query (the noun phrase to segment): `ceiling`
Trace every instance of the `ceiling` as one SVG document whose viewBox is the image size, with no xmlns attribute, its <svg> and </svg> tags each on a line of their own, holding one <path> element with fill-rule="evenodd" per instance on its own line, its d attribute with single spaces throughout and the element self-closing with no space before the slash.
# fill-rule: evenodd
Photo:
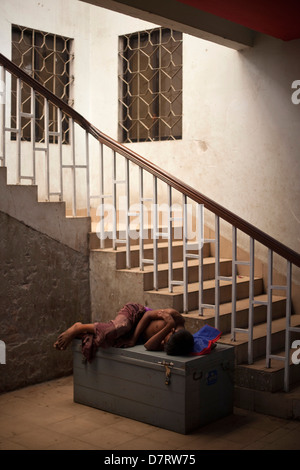
<svg viewBox="0 0 300 470">
<path fill-rule="evenodd" d="M 240 50 L 254 46 L 256 33 L 261 33 L 283 41 L 289 41 L 300 38 L 300 0 L 142 0 L 79 0 L 81 1 L 137 18 L 159 25 L 177 30 L 233 49 Z"/>
<path fill-rule="evenodd" d="M 176 1 L 197 9 L 217 16 L 249 28 L 255 31 L 269 35 L 282 40 L 287 41 L 300 38 L 300 0 L 225 0 L 176 0 Z"/>
</svg>

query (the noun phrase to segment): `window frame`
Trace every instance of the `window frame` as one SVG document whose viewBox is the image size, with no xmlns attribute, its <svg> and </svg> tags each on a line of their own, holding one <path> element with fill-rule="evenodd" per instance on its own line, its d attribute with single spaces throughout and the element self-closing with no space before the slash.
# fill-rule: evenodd
<svg viewBox="0 0 300 470">
<path fill-rule="evenodd" d="M 18 25 L 12 24 L 11 32 L 12 36 L 11 44 L 12 50 L 12 61 L 18 66 L 72 107 L 74 103 L 72 98 L 74 81 L 73 68 L 74 56 L 73 49 L 75 39 Z M 45 142 L 44 129 L 44 105 L 43 98 L 38 94 L 36 94 L 34 106 L 35 114 L 35 142 Z M 26 84 L 22 83 L 21 96 L 21 110 L 26 113 L 30 113 L 31 105 L 31 100 L 30 91 Z M 31 141 L 31 118 L 21 117 L 21 141 Z M 58 131 L 57 112 L 56 107 L 51 103 L 49 103 L 49 130 L 54 132 Z M 12 95 L 11 128 L 16 127 L 16 79 L 13 77 L 11 95 Z M 64 144 L 69 143 L 69 117 L 63 114 L 62 126 L 63 138 L 62 140 Z M 58 137 L 49 135 L 49 143 L 58 143 Z M 63 69 L 62 74 L 57 70 L 59 66 Z M 15 136 L 12 132 L 11 139 L 15 141 Z M 49 64 L 52 70 L 48 71 Z M 51 50 L 51 42 L 53 42 L 53 46 Z"/>
<path fill-rule="evenodd" d="M 182 33 L 168 28 L 161 27 L 120 36 L 119 41 L 119 140 L 124 143 L 152 141 L 175 140 L 182 139 L 182 68 L 183 42 Z M 141 93 L 141 86 L 139 82 L 144 80 L 147 85 L 148 95 L 152 94 L 153 101 L 148 104 L 146 94 Z M 141 57 L 147 56 L 148 62 L 147 70 L 140 67 Z M 138 108 L 139 103 L 148 108 L 143 118 Z M 163 55 L 169 56 L 169 66 L 163 66 Z M 163 82 L 170 82 L 169 90 L 163 90 Z M 136 96 L 132 91 L 134 85 L 137 89 Z M 134 55 L 137 63 L 134 71 L 135 64 L 132 59 Z M 175 81 L 179 82 L 179 86 L 174 87 Z M 142 39 L 148 37 L 148 43 Z M 148 74 L 152 68 L 152 77 Z M 174 72 L 175 79 L 171 76 Z M 175 52 L 178 57 L 175 58 Z"/>
</svg>

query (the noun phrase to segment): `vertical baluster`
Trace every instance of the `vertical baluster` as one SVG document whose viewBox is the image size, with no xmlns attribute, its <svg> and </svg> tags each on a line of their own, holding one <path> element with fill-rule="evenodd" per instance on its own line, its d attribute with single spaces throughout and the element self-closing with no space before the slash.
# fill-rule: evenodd
<svg viewBox="0 0 300 470">
<path fill-rule="evenodd" d="M 284 368 L 285 366 L 284 373 L 284 391 L 287 392 L 289 391 L 290 373 L 290 366 L 289 361 L 290 355 L 290 338 L 291 316 L 291 299 L 292 277 L 292 266 L 291 262 L 287 261 L 287 281 L 286 297 L 287 295 L 286 302 L 286 320 L 285 343 L 285 361 Z"/>
<path fill-rule="evenodd" d="M 117 152 L 113 151 L 113 155 L 112 176 L 112 180 L 113 185 L 112 192 L 113 212 L 113 225 L 112 229 L 113 245 L 113 249 L 115 250 L 117 245 L 116 241 L 117 237 L 117 195 L 116 174 L 116 153 Z"/>
<path fill-rule="evenodd" d="M 49 147 L 49 104 L 48 100 L 44 97 L 44 124 L 45 130 L 44 128 L 45 148 L 45 155 L 46 177 L 46 191 L 47 199 L 49 202 L 50 198 L 50 168 Z"/>
<path fill-rule="evenodd" d="M 100 186 L 100 238 L 100 248 L 103 249 L 104 247 L 104 214 L 105 216 L 104 209 L 104 162 L 103 147 L 103 143 L 100 142 L 100 182 L 99 180 Z"/>
<path fill-rule="evenodd" d="M 60 196 L 59 200 L 64 202 L 64 198 L 63 177 L 63 161 L 62 142 L 63 138 L 62 123 L 62 112 L 60 108 L 57 108 L 57 112 L 58 130 L 58 143 L 59 149 L 60 179 Z"/>
<path fill-rule="evenodd" d="M 35 152 L 35 142 L 36 138 L 35 123 L 35 92 L 33 88 L 31 88 L 31 135 L 32 155 L 33 176 L 32 184 L 35 185 L 36 183 L 36 171 Z"/>
<path fill-rule="evenodd" d="M 203 257 L 204 243 L 204 207 L 201 203 L 198 206 L 198 214 L 199 234 L 199 238 L 201 246 L 199 252 L 199 269 L 198 273 L 199 279 L 199 315 L 203 317 L 203 302 L 204 304 L 203 297 L 203 261 L 204 255 Z"/>
<path fill-rule="evenodd" d="M 129 212 L 130 208 L 130 186 L 129 165 L 129 160 L 125 158 L 125 173 L 126 195 L 126 265 L 128 269 L 131 267 L 130 254 L 130 216 Z"/>
<path fill-rule="evenodd" d="M 143 176 L 143 170 L 140 166 L 139 169 L 139 183 L 140 205 L 140 213 L 139 217 L 140 223 L 140 228 L 139 249 L 139 256 L 140 270 L 144 270 L 144 265 L 143 261 L 144 257 L 144 241 L 143 243 L 144 235 L 144 197 Z"/>
<path fill-rule="evenodd" d="M 72 211 L 73 217 L 75 217 L 77 212 L 76 201 L 76 187 L 75 158 L 75 133 L 74 122 L 72 118 L 70 118 L 71 138 L 71 144 L 72 164 L 72 176 L 73 182 L 72 180 L 73 185 L 72 189 L 73 195 L 72 194 L 73 200 L 73 204 Z"/>
<path fill-rule="evenodd" d="M 183 309 L 184 313 L 188 313 L 188 264 L 187 249 L 188 249 L 187 245 L 188 241 L 187 210 L 187 196 L 183 195 L 182 199 L 183 211 Z"/>
<path fill-rule="evenodd" d="M 270 360 L 271 350 L 271 345 L 272 323 L 272 295 L 273 273 L 273 252 L 270 248 L 268 251 L 268 294 L 267 317 L 267 325 L 266 348 L 266 367 L 269 368 L 270 366 L 271 358 Z"/>
<path fill-rule="evenodd" d="M 158 210 L 157 203 L 158 199 L 157 190 L 157 177 L 153 175 L 153 277 L 154 289 L 158 291 L 158 275 L 157 266 L 158 262 L 157 255 L 157 251 L 158 223 Z"/>
<path fill-rule="evenodd" d="M 91 206 L 90 197 L 90 183 L 89 164 L 89 134 L 87 130 L 86 133 L 86 179 L 87 205 L 87 215 L 89 218 L 90 214 L 90 204 Z"/>
<path fill-rule="evenodd" d="M 220 283 L 219 279 L 220 273 L 220 223 L 219 216 L 215 216 L 215 326 L 218 330 L 219 328 L 219 316 L 220 294 L 219 285 Z"/>
<path fill-rule="evenodd" d="M 3 90 L 0 96 L 0 104 L 1 112 L 0 116 L 1 134 L 1 156 L 0 161 L 2 161 L 2 166 L 6 166 L 5 145 L 5 127 L 6 127 L 5 123 L 6 119 L 5 120 L 6 106 L 6 76 L 5 69 L 2 65 L 0 68 L 1 71 L 0 78 L 3 88 Z"/>
<path fill-rule="evenodd" d="M 173 287 L 172 283 L 173 279 L 173 265 L 172 246 L 173 236 L 172 215 L 172 187 L 168 185 L 168 205 L 169 203 L 168 210 L 169 211 L 168 218 L 168 278 L 169 292 L 172 293 L 173 291 Z"/>
<path fill-rule="evenodd" d="M 232 226 L 232 303 L 231 326 L 231 340 L 235 342 L 236 336 L 236 291 L 237 269 L 237 231 L 236 227 Z"/>
<path fill-rule="evenodd" d="M 17 133 L 16 131 L 17 155 L 17 176 L 19 185 L 21 182 L 21 131 L 22 133 L 21 124 L 21 81 L 18 77 L 17 79 L 17 90 L 16 111 L 16 127 Z"/>
<path fill-rule="evenodd" d="M 254 239 L 250 237 L 250 274 L 249 297 L 249 306 L 248 329 L 248 364 L 253 364 L 253 336 L 254 314 Z"/>
</svg>

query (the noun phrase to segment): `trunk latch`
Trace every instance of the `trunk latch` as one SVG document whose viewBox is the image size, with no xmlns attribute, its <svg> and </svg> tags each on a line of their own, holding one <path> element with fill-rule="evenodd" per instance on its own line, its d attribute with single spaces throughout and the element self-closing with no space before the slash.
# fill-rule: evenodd
<svg viewBox="0 0 300 470">
<path fill-rule="evenodd" d="M 163 361 L 158 363 L 164 366 L 165 368 L 165 384 L 168 385 L 170 384 L 171 376 L 171 368 L 172 368 L 174 364 L 171 362 Z"/>
</svg>

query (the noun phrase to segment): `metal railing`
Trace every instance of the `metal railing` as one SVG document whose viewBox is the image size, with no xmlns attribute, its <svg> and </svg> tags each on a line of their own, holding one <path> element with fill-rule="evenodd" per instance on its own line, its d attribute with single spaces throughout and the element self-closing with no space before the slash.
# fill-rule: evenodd
<svg viewBox="0 0 300 470">
<path fill-rule="evenodd" d="M 198 299 L 199 315 L 203 317 L 203 311 L 208 308 L 214 310 L 216 329 L 220 323 L 220 284 L 226 282 L 232 283 L 232 301 L 231 334 L 233 342 L 238 332 L 248 336 L 248 364 L 253 363 L 253 344 L 254 306 L 258 304 L 266 305 L 267 313 L 266 366 L 270 367 L 272 359 L 283 360 L 285 365 L 284 390 L 289 391 L 289 361 L 291 332 L 300 332 L 300 328 L 291 325 L 292 303 L 292 266 L 300 268 L 300 255 L 186 184 L 98 130 L 72 108 L 58 98 L 0 54 L 2 92 L 1 119 L 1 148 L 0 161 L 2 166 L 8 165 L 7 146 L 16 153 L 16 183 L 20 184 L 24 180 L 37 185 L 36 160 L 40 152 L 44 153 L 45 187 L 45 200 L 57 197 L 63 201 L 69 198 L 72 203 L 72 215 L 76 216 L 78 212 L 78 192 L 85 184 L 86 215 L 90 215 L 93 208 L 100 206 L 99 237 L 102 248 L 108 231 L 105 225 L 106 199 L 110 200 L 112 230 L 110 234 L 114 250 L 121 243 L 126 245 L 126 266 L 131 267 L 132 218 L 138 219 L 139 254 L 141 271 L 147 263 L 153 265 L 153 279 L 154 289 L 158 289 L 158 269 L 159 263 L 158 244 L 159 238 L 166 238 L 168 245 L 168 288 L 171 293 L 176 286 L 181 286 L 183 297 L 183 312 L 189 312 L 189 259 L 197 259 L 199 290 Z M 286 296 L 285 356 L 272 354 L 272 294 L 273 290 L 285 290 Z M 255 244 L 261 244 L 268 249 L 268 301 L 263 301 L 255 299 L 254 286 Z M 249 312 L 247 328 L 238 328 L 236 307 L 238 265 L 247 265 L 249 269 Z M 225 221 L 232 229 L 232 276 L 221 276 L 220 271 L 220 221 Z M 214 302 L 204 303 L 204 248 L 207 243 L 214 245 L 215 253 L 215 271 Z M 182 280 L 175 279 L 173 273 L 173 249 L 176 242 L 174 231 L 178 222 L 182 226 L 183 260 Z M 44 143 L 37 146 L 35 142 L 35 113 L 34 102 L 36 93 L 44 97 Z M 14 129 L 5 124 L 10 120 L 9 78 L 13 74 L 17 79 L 17 124 Z M 145 209 L 150 202 L 151 206 L 153 257 L 149 259 L 144 257 Z M 31 120 L 31 141 L 26 143 L 26 158 L 30 157 L 31 174 L 23 172 L 24 153 L 21 138 L 21 119 Z M 286 261 L 286 285 L 273 285 L 273 252 Z M 237 259 L 237 230 L 250 237 L 250 259 L 246 261 Z M 31 87 L 31 113 L 23 113 L 20 98 L 22 81 Z M 166 215 L 166 232 L 159 232 L 159 192 L 164 191 L 164 201 L 168 200 Z M 56 133 L 49 131 L 47 112 L 50 102 L 56 107 L 58 126 Z M 204 210 L 213 216 L 214 222 L 214 238 L 206 238 L 204 232 Z M 64 115 L 68 116 L 71 130 L 69 144 L 63 144 L 61 123 Z M 120 198 L 117 193 L 123 187 L 123 195 L 125 220 L 122 227 L 118 218 L 120 211 Z M 51 152 L 56 156 L 58 171 L 51 173 L 52 160 Z M 71 180 L 65 185 L 64 171 L 71 171 Z M 77 163 L 78 153 L 84 154 L 84 162 Z M 86 174 L 78 184 L 78 171 Z M 190 219 L 189 204 L 193 205 L 194 214 Z M 181 208 L 179 216 L 175 216 L 174 206 Z M 50 143 L 50 138 L 55 135 L 57 144 Z M 8 141 L 7 136 L 15 135 L 15 141 Z M 125 164 L 121 173 L 120 157 Z M 196 230 L 190 230 L 190 222 L 196 226 Z M 96 163 L 91 164 L 91 157 L 96 158 Z M 52 191 L 53 182 L 59 187 Z M 78 140 L 78 135 L 83 132 L 82 138 Z M 71 195 L 66 193 L 71 187 Z M 125 236 L 120 238 L 123 230 Z"/>
</svg>

